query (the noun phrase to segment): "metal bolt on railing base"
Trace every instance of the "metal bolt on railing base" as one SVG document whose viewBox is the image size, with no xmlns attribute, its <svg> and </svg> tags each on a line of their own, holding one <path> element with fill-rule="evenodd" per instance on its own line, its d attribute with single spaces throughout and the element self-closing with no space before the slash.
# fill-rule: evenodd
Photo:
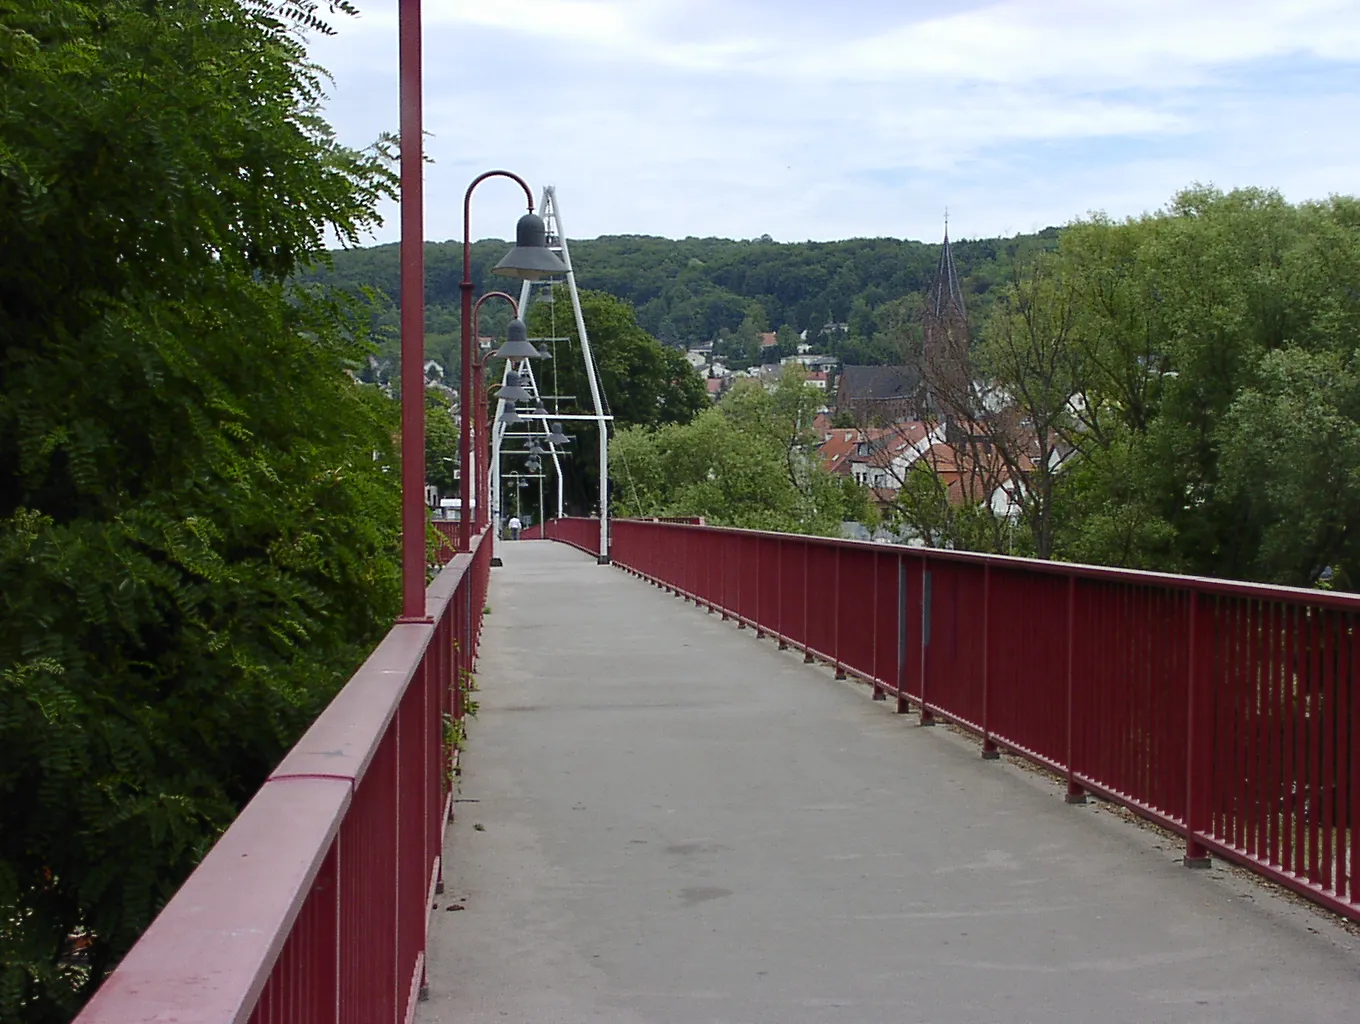
<svg viewBox="0 0 1360 1024">
<path fill-rule="evenodd" d="M 1184 856 L 1182 860 L 1183 866 L 1190 869 L 1209 869 L 1212 865 L 1212 860 L 1207 854 L 1201 857 Z"/>
<path fill-rule="evenodd" d="M 1068 786 L 1068 790 L 1064 798 L 1066 803 L 1070 805 L 1081 805 L 1087 803 L 1087 795 L 1085 790 L 1079 785 L 1073 782 L 1069 782 Z"/>
<path fill-rule="evenodd" d="M 991 738 L 989 737 L 984 739 L 981 751 L 981 758 L 985 760 L 995 760 L 1000 758 L 1001 752 Z"/>
<path fill-rule="evenodd" d="M 937 724 L 932 712 L 923 707 L 920 713 L 920 719 L 918 723 L 919 727 L 933 727 Z"/>
</svg>

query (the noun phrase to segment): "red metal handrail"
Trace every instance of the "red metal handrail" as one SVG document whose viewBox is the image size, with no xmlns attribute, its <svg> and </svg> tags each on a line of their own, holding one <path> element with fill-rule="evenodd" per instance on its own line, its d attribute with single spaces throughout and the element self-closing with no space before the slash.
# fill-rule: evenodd
<svg viewBox="0 0 1360 1024">
<path fill-rule="evenodd" d="M 172 1020 L 182 1024 L 409 1023 L 423 979 L 430 901 L 443 869 L 442 838 L 452 801 L 451 760 L 445 724 L 463 716 L 461 675 L 474 667 L 489 570 L 490 545 L 484 533 L 437 576 L 426 593 L 429 623 L 398 623 L 290 752 L 79 1015 L 76 1024 L 121 1024 Z"/>
<path fill-rule="evenodd" d="M 1340 914 L 1360 921 L 1360 644 L 1360 596 L 1007 557 L 621 519 L 612 526 L 613 563 L 723 614 L 872 684 L 875 698 L 896 697 L 899 712 L 918 706 L 923 725 L 943 716 L 981 737 L 984 758 L 1003 748 L 1063 775 L 1074 802 L 1088 790 L 1112 799 L 1186 838 L 1186 863 L 1206 864 L 1208 850 L 1234 860 Z M 593 521 L 557 521 L 548 533 L 588 551 Z"/>
<path fill-rule="evenodd" d="M 547 521 L 543 526 L 542 535 L 550 539 L 566 543 L 587 553 L 598 556 L 600 543 L 599 520 L 590 518 L 565 517 Z"/>
</svg>

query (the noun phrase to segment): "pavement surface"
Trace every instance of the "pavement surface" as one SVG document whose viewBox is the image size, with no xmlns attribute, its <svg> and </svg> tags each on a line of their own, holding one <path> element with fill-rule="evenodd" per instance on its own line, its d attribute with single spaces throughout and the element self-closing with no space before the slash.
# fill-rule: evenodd
<svg viewBox="0 0 1360 1024">
<path fill-rule="evenodd" d="M 944 728 L 923 729 L 859 687 L 675 597 L 561 544 L 523 541 L 499 547 L 506 565 L 493 571 L 478 698 L 448 849 L 447 888 L 433 912 L 429 1000 L 418 1009 L 422 1024 L 508 1022 L 990 1022 L 1360 1022 L 1360 938 L 1335 920 L 1231 869 L 1185 870 L 1178 845 L 1155 830 L 1138 828 L 1104 805 L 1067 806 L 1060 785 L 1012 763 L 980 760 L 977 744 Z"/>
</svg>

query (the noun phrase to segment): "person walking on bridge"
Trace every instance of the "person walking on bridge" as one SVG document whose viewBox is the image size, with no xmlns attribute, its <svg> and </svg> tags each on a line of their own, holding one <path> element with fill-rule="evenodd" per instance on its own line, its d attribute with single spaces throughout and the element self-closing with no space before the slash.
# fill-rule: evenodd
<svg viewBox="0 0 1360 1024">
<path fill-rule="evenodd" d="M 522 523 L 518 516 L 512 516 L 507 524 L 512 540 L 519 541 Z"/>
</svg>

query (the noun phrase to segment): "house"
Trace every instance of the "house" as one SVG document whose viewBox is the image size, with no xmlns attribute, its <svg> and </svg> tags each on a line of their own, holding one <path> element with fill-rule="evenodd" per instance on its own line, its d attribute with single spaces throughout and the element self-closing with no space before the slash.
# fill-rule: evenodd
<svg viewBox="0 0 1360 1024">
<path fill-rule="evenodd" d="M 775 332 L 763 332 L 759 334 L 760 342 L 760 347 L 762 350 L 776 346 L 778 342 L 777 336 Z"/>
<path fill-rule="evenodd" d="M 798 364 L 802 366 L 810 373 L 834 373 L 839 365 L 839 359 L 834 356 L 812 353 L 799 353 L 792 355 L 786 356 L 781 359 L 781 364 L 786 365 Z"/>
<path fill-rule="evenodd" d="M 811 386 L 822 390 L 826 390 L 828 386 L 828 374 L 824 372 L 809 373 L 805 379 L 805 383 Z"/>
<path fill-rule="evenodd" d="M 729 382 L 729 378 L 721 377 L 708 377 L 705 382 L 707 394 L 711 400 L 717 401 L 726 390 L 726 386 Z"/>
<path fill-rule="evenodd" d="M 836 388 L 835 408 L 837 412 L 848 412 L 860 423 L 889 424 L 900 420 L 916 418 L 924 397 L 923 379 L 919 367 L 914 365 L 880 366 L 862 366 L 846 365 L 842 370 Z"/>
<path fill-rule="evenodd" d="M 708 358 L 704 353 L 691 349 L 686 352 L 686 359 L 692 367 L 698 370 L 702 370 L 708 363 Z"/>
<path fill-rule="evenodd" d="M 862 485 L 875 491 L 877 500 L 888 502 L 892 500 L 911 466 L 936 444 L 944 441 L 944 427 L 913 420 L 900 421 L 887 427 L 851 428 L 832 428 L 828 418 L 820 417 L 814 421 L 814 428 L 825 427 L 824 439 L 819 448 L 824 469 L 834 474 L 850 476 Z"/>
</svg>

